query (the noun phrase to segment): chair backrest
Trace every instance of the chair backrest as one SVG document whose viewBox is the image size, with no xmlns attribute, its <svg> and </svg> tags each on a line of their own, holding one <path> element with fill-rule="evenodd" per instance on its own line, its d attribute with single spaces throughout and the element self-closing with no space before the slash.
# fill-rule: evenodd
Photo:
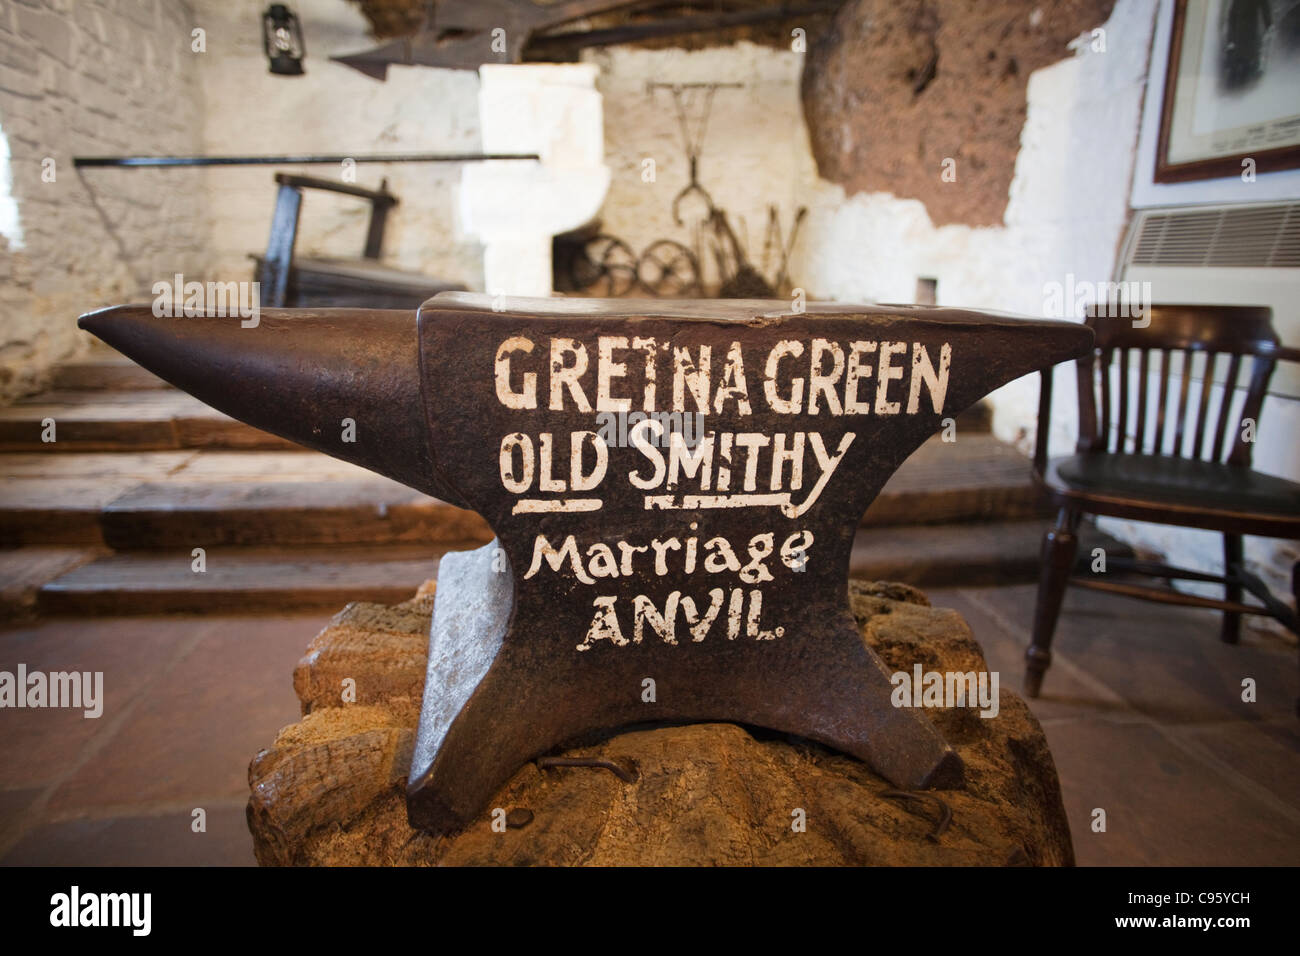
<svg viewBox="0 0 1300 956">
<path fill-rule="evenodd" d="M 1086 322 L 1096 334 L 1094 353 L 1078 361 L 1079 425 L 1078 451 L 1156 454 L 1249 466 L 1265 393 L 1278 357 L 1280 342 L 1271 324 L 1271 308 L 1259 307 L 1178 305 L 1150 305 L 1137 326 L 1134 318 L 1103 315 L 1106 306 L 1091 309 Z M 1244 370 L 1247 376 L 1243 401 L 1238 405 L 1236 390 Z M 1215 385 L 1216 370 L 1226 369 L 1218 389 Z M 1211 412 L 1211 396 L 1218 391 L 1217 409 Z M 1171 389 L 1171 377 L 1178 374 L 1177 389 Z"/>
<path fill-rule="evenodd" d="M 387 189 L 387 179 L 382 180 L 378 191 L 350 184 L 295 174 L 277 173 L 274 178 L 278 186 L 277 195 L 266 252 L 257 271 L 257 278 L 263 289 L 263 305 L 279 308 L 286 305 L 289 275 L 292 264 L 304 189 L 316 189 L 358 197 L 371 202 L 371 213 L 363 256 L 367 259 L 379 259 L 388 211 L 399 202 Z"/>
<path fill-rule="evenodd" d="M 371 214 L 363 258 L 379 259 L 388 210 L 399 203 L 397 197 L 388 192 L 386 177 L 382 180 L 378 191 L 351 184 L 297 174 L 277 173 L 274 178 L 279 187 L 278 202 L 282 201 L 288 192 L 294 192 L 298 197 L 294 202 L 295 229 L 297 210 L 301 203 L 301 189 L 312 189 L 353 196 L 367 200 L 371 206 Z"/>
</svg>

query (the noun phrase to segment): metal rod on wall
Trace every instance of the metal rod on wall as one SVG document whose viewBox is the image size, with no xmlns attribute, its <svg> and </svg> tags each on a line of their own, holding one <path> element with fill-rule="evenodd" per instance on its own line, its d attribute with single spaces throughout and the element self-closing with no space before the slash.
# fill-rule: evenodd
<svg viewBox="0 0 1300 956">
<path fill-rule="evenodd" d="M 347 155 L 322 155 L 316 154 L 265 156 L 135 156 L 73 157 L 73 167 L 172 167 L 313 164 L 337 164 L 349 160 L 356 163 L 478 162 L 492 160 L 540 160 L 539 154 L 508 154 L 486 153 L 458 154 L 411 153 L 407 154 Z"/>
</svg>

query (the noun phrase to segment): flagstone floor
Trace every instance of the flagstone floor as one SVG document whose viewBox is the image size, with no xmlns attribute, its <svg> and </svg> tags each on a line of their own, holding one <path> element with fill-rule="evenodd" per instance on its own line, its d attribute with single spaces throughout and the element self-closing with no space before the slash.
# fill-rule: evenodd
<svg viewBox="0 0 1300 956">
<path fill-rule="evenodd" d="M 255 861 L 244 817 L 247 761 L 299 712 L 291 684 L 292 666 L 329 615 L 232 616 L 50 619 L 0 627 L 0 669 L 104 671 L 104 711 L 97 720 L 69 710 L 0 710 L 0 863 L 11 865 L 89 864 L 250 865 Z M 1221 645 L 1214 612 L 1154 605 L 1074 589 L 1067 596 L 1055 661 L 1034 711 L 1045 728 L 1058 768 L 1080 865 L 1300 865 L 1300 722 L 1294 714 L 1300 687 L 1294 644 L 1247 628 L 1238 647 Z M 1005 689 L 1018 690 L 1035 589 L 1014 586 L 932 590 L 933 604 L 956 608 L 965 616 Z M 1258 702 L 1241 701 L 1241 681 L 1248 676 L 1257 682 Z M 1105 832 L 1094 829 L 1098 809 L 1105 811 Z M 207 827 L 195 832 L 198 809 Z"/>
</svg>

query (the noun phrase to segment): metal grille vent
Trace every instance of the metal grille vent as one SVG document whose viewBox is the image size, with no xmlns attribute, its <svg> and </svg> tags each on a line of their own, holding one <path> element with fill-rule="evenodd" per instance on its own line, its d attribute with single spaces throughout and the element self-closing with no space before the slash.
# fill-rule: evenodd
<svg viewBox="0 0 1300 956">
<path fill-rule="evenodd" d="M 1300 268 L 1300 203 L 1246 206 L 1239 205 L 1139 212 L 1134 223 L 1127 264 L 1150 266 L 1267 267 Z"/>
</svg>

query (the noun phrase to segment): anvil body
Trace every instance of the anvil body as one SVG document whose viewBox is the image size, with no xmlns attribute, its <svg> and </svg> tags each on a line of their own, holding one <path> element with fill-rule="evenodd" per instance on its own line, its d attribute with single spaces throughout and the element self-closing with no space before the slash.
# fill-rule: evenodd
<svg viewBox="0 0 1300 956">
<path fill-rule="evenodd" d="M 1087 352 L 1092 332 L 1080 325 L 934 308 L 822 305 L 791 313 L 783 301 L 710 302 L 507 300 L 444 293 L 410 313 L 267 311 L 256 330 L 224 318 L 156 319 L 139 309 L 109 310 L 84 317 L 81 324 L 158 374 L 237 418 L 370 468 L 483 515 L 498 539 L 480 551 L 445 556 L 439 570 L 423 710 L 407 792 L 412 823 L 439 833 L 468 825 L 522 762 L 626 725 L 658 721 L 733 721 L 800 735 L 860 758 L 897 787 L 959 786 L 962 763 L 921 711 L 891 704 L 889 674 L 864 644 L 847 606 L 847 576 L 853 535 L 864 511 L 899 465 L 949 418 L 1011 379 Z M 343 417 L 354 419 L 356 442 L 335 441 Z"/>
</svg>

